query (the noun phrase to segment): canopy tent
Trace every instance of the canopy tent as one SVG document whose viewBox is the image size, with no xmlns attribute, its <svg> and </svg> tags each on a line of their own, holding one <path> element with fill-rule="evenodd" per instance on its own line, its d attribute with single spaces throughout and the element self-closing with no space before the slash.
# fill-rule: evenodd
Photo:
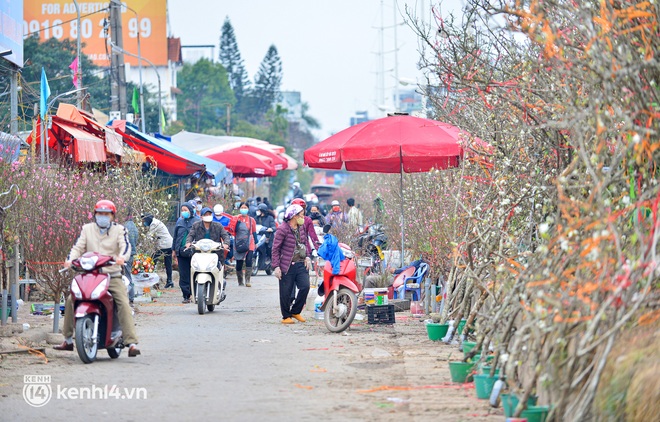
<svg viewBox="0 0 660 422">
<path fill-rule="evenodd" d="M 248 145 L 255 148 L 263 149 L 282 156 L 287 162 L 285 170 L 295 170 L 298 165 L 297 161 L 292 157 L 285 153 L 285 148 L 262 140 L 247 137 L 231 136 L 216 136 L 183 131 L 171 136 L 172 143 L 178 145 L 187 150 L 202 155 L 208 156 L 208 154 L 238 147 L 244 145 Z"/>
<path fill-rule="evenodd" d="M 205 156 L 211 159 L 220 161 L 226 164 L 236 176 L 247 177 L 273 177 L 277 175 L 277 171 L 275 168 L 271 159 L 263 155 L 247 151 L 243 151 L 236 149 L 222 151 L 212 153 Z"/>
<path fill-rule="evenodd" d="M 212 175 L 218 183 L 231 181 L 232 174 L 223 163 L 191 152 L 171 143 L 140 132 L 137 127 L 124 121 L 115 120 L 111 122 L 111 126 L 124 137 L 124 142 L 151 157 L 158 164 L 158 168 L 167 173 L 183 176 L 192 174 L 198 171 L 202 172 L 205 171 Z"/>
</svg>

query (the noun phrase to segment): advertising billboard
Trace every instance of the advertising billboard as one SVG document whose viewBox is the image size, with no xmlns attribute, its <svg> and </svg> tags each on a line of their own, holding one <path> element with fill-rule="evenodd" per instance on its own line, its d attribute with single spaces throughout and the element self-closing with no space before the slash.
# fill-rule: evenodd
<svg viewBox="0 0 660 422">
<path fill-rule="evenodd" d="M 4 1 L 0 2 L 0 53 L 6 53 L 1 55 L 7 60 L 22 68 L 23 66 L 23 40 L 21 23 L 23 20 L 23 0 L 14 0 L 12 1 Z M 7 53 L 11 50 L 11 54 Z"/>
<path fill-rule="evenodd" d="M 123 50 L 138 56 L 138 38 L 140 43 L 140 55 L 158 66 L 167 64 L 166 0 L 124 0 L 122 4 L 122 20 Z M 41 40 L 52 38 L 77 40 L 78 32 L 76 8 L 72 0 L 24 0 L 23 35 L 28 36 L 38 33 Z M 78 0 L 80 14 L 81 40 L 83 44 L 82 52 L 97 65 L 105 67 L 110 65 L 110 30 L 108 2 L 87 2 Z M 125 61 L 133 66 L 137 65 L 138 59 L 125 54 Z"/>
</svg>

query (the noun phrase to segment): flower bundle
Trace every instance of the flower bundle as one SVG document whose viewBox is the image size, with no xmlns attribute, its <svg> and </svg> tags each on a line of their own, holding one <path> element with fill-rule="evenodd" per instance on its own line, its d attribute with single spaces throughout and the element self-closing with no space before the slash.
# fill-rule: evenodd
<svg viewBox="0 0 660 422">
<path fill-rule="evenodd" d="M 142 272 L 150 273 L 155 271 L 155 263 L 151 257 L 143 254 L 136 254 L 134 258 L 131 272 L 133 274 L 144 273 Z"/>
</svg>

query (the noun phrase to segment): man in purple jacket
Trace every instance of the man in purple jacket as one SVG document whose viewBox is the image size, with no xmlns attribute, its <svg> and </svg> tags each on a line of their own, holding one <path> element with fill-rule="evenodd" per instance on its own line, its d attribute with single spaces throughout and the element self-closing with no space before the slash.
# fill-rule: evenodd
<svg viewBox="0 0 660 422">
<path fill-rule="evenodd" d="M 275 276 L 279 281 L 280 305 L 283 324 L 293 324 L 295 319 L 302 323 L 306 321 L 301 314 L 310 289 L 309 274 L 311 267 L 311 249 L 307 240 L 308 235 L 305 229 L 304 209 L 300 205 L 292 204 L 286 210 L 284 216 L 284 223 L 280 225 L 275 233 L 273 244 L 271 265 Z M 292 305 L 291 291 L 295 288 L 299 290 Z"/>
</svg>

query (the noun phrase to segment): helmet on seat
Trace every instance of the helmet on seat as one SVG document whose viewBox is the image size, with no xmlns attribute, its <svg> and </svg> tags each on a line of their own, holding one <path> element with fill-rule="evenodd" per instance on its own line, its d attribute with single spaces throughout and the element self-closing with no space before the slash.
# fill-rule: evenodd
<svg viewBox="0 0 660 422">
<path fill-rule="evenodd" d="M 112 201 L 108 200 L 100 200 L 95 204 L 94 209 L 94 213 L 99 212 L 109 212 L 113 214 L 113 215 L 116 214 L 116 207 L 114 203 Z"/>
</svg>

